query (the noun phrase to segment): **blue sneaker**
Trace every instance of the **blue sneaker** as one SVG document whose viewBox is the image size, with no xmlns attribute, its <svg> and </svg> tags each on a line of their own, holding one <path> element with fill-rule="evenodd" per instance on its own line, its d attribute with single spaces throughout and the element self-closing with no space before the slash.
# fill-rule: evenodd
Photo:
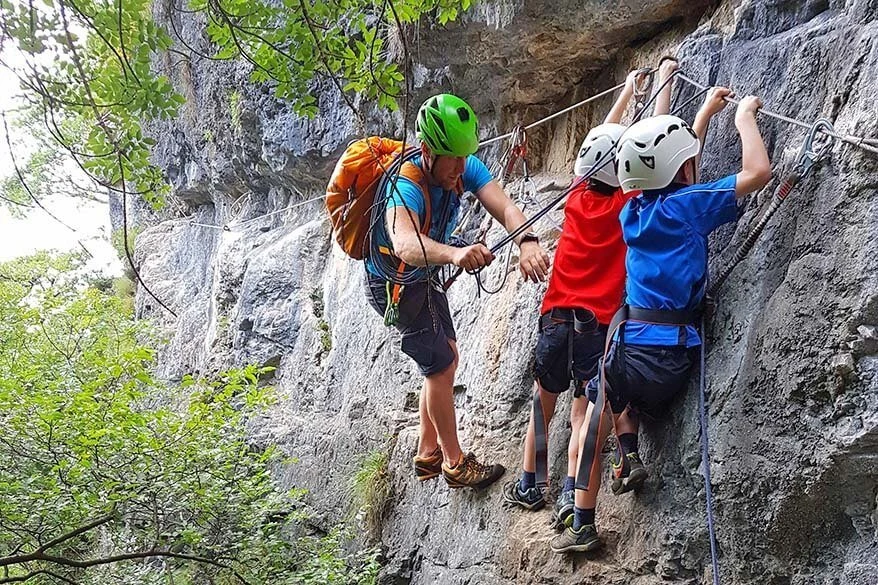
<svg viewBox="0 0 878 585">
<path fill-rule="evenodd" d="M 557 528 L 571 527 L 573 524 L 574 498 L 575 493 L 574 490 L 562 491 L 555 503 L 553 511 L 553 520 Z"/>
<path fill-rule="evenodd" d="M 530 488 L 522 492 L 520 489 L 520 479 L 505 484 L 503 491 L 504 497 L 504 501 L 510 504 L 521 507 L 530 511 L 534 511 L 542 509 L 546 504 L 542 490 L 537 487 Z"/>
</svg>

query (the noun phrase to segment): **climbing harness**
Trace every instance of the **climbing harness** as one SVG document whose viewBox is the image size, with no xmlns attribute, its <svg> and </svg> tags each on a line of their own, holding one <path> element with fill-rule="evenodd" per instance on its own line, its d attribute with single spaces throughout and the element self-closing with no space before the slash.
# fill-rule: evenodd
<svg viewBox="0 0 878 585">
<path fill-rule="evenodd" d="M 801 148 L 793 169 L 780 184 L 775 191 L 771 200 L 766 209 L 732 259 L 715 280 L 708 292 L 708 296 L 713 296 L 726 280 L 734 269 L 746 256 L 752 249 L 768 222 L 780 207 L 795 186 L 812 172 L 815 167 L 832 147 L 837 136 L 831 123 L 826 118 L 820 118 L 812 125 Z M 818 133 L 822 133 L 827 138 L 819 148 L 815 146 Z"/>
<path fill-rule="evenodd" d="M 578 397 L 585 380 L 578 380 L 575 375 L 574 358 L 574 338 L 577 333 L 581 334 L 593 331 L 597 323 L 595 315 L 590 311 L 583 309 L 555 308 L 540 316 L 539 327 L 541 332 L 547 327 L 553 324 L 567 324 L 567 354 L 568 374 L 570 378 L 577 387 L 573 394 Z M 534 463 L 536 487 L 543 491 L 548 485 L 548 462 L 547 425 L 542 407 L 540 388 L 535 388 L 532 404 L 532 418 L 534 422 L 535 444 L 535 459 Z"/>
</svg>

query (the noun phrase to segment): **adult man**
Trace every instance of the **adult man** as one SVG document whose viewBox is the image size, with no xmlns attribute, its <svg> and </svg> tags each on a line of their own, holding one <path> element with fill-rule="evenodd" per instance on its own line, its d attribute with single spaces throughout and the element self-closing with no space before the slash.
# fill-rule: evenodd
<svg viewBox="0 0 878 585">
<path fill-rule="evenodd" d="M 367 294 L 371 305 L 383 316 L 395 299 L 391 298 L 389 280 L 376 263 L 389 257 L 400 264 L 399 271 L 406 274 L 416 271 L 422 276 L 413 284 L 406 284 L 398 300 L 398 315 L 395 325 L 402 335 L 402 351 L 416 362 L 425 379 L 420 399 L 420 438 L 414 465 L 418 480 L 428 480 L 442 474 L 450 487 L 484 488 L 497 480 L 506 470 L 499 464 L 488 465 L 480 464 L 473 453 L 464 454 L 458 441 L 453 388 L 458 359 L 456 336 L 445 294 L 430 268 L 450 264 L 472 271 L 488 266 L 495 256 L 482 243 L 460 248 L 447 245 L 447 241 L 456 224 L 463 191 L 473 192 L 484 208 L 511 233 L 525 222 L 525 217 L 490 174 L 484 164 L 472 154 L 478 149 L 478 125 L 476 115 L 464 100 L 448 93 L 430 97 L 420 108 L 417 119 L 417 136 L 420 141 L 420 153 L 407 163 L 409 167 L 387 181 L 385 221 L 373 238 L 373 251 L 367 263 Z M 522 233 L 514 240 L 520 249 L 520 270 L 525 280 L 544 281 L 550 261 L 533 233 Z"/>
</svg>

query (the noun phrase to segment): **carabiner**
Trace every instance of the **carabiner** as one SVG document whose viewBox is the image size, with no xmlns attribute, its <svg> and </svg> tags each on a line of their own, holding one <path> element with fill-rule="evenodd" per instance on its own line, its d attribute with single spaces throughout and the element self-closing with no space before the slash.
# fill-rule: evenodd
<svg viewBox="0 0 878 585">
<path fill-rule="evenodd" d="M 827 118 L 818 118 L 811 127 L 805 139 L 797 157 L 795 169 L 800 178 L 806 177 L 834 144 L 835 140 L 835 132 L 832 124 Z M 814 145 L 816 141 L 818 132 L 824 132 L 826 138 L 819 150 L 815 150 Z"/>
</svg>

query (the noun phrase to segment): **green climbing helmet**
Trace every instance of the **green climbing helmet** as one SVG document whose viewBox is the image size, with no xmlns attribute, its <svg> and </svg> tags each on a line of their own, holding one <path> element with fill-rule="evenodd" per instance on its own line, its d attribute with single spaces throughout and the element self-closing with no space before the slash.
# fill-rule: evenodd
<svg viewBox="0 0 878 585">
<path fill-rule="evenodd" d="M 472 108 L 462 99 L 452 94 L 440 94 L 430 98 L 420 107 L 417 118 L 417 137 L 426 144 L 434 154 L 462 157 L 475 153 L 478 148 L 478 120 Z"/>
</svg>

